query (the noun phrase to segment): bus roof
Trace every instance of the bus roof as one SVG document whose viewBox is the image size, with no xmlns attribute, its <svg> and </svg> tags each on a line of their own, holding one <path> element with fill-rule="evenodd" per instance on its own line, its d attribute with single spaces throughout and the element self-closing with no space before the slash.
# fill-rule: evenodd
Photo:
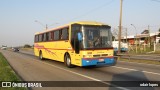
<svg viewBox="0 0 160 90">
<path fill-rule="evenodd" d="M 78 21 L 78 22 L 73 22 L 69 24 L 82 24 L 82 25 L 107 25 L 108 24 L 100 23 L 100 22 L 96 22 L 96 21 Z M 109 25 L 108 25 L 109 26 Z"/>
<path fill-rule="evenodd" d="M 72 24 L 81 24 L 81 25 L 99 25 L 99 26 L 106 25 L 108 24 L 100 23 L 100 22 L 96 22 L 96 21 L 77 21 L 77 22 L 72 22 L 63 26 L 57 27 L 57 28 L 52 28 L 53 29 L 45 30 L 46 31 L 38 32 L 36 34 L 41 34 L 41 33 L 49 32 L 50 31 L 61 29 L 61 28 L 68 27 L 69 25 L 72 25 Z M 108 25 L 109 26 L 109 25 Z"/>
</svg>

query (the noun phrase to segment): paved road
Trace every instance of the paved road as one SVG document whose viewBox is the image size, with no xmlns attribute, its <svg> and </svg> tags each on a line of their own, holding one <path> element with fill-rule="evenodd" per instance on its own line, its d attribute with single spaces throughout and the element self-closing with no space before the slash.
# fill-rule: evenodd
<svg viewBox="0 0 160 90">
<path fill-rule="evenodd" d="M 4 50 L 0 52 L 4 53 L 3 54 L 7 59 L 10 64 L 21 78 L 26 81 L 97 81 L 101 83 L 107 84 L 111 84 L 103 81 L 160 81 L 160 66 L 154 65 L 150 65 L 134 63 L 120 62 L 118 62 L 116 66 L 108 67 L 109 66 L 99 67 L 90 67 L 84 68 L 80 67 L 70 68 L 65 67 L 63 63 L 58 62 L 50 60 L 41 61 L 37 59 L 38 58 L 33 55 L 33 52 L 21 51 L 18 53 Z M 52 89 L 59 90 L 107 90 L 155 90 L 160 90 L 160 88 L 159 87 L 153 88 L 130 87 L 122 87 L 118 86 L 119 87 L 60 87 L 40 88 L 31 88 L 34 90 L 40 90 L 38 89 L 45 90 L 54 90 Z M 113 84 L 113 86 L 117 86 L 118 85 Z"/>
</svg>

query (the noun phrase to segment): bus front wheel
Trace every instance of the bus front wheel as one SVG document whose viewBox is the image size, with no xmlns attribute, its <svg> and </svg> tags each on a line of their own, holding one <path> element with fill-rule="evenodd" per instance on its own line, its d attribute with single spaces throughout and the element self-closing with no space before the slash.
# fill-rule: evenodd
<svg viewBox="0 0 160 90">
<path fill-rule="evenodd" d="M 71 59 L 69 55 L 70 54 L 66 54 L 64 58 L 66 60 L 64 62 L 67 67 L 72 68 L 73 66 L 71 63 Z"/>
<path fill-rule="evenodd" d="M 41 60 L 45 59 L 43 57 L 42 51 L 40 51 L 39 54 L 39 59 Z"/>
</svg>

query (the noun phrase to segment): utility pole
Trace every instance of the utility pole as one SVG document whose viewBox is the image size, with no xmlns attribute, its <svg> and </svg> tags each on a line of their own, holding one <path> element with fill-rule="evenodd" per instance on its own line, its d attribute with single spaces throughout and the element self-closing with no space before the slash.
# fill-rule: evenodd
<svg viewBox="0 0 160 90">
<path fill-rule="evenodd" d="M 45 25 L 37 20 L 35 20 L 35 22 L 40 24 L 41 26 L 45 27 L 46 31 L 48 29 L 48 25 L 47 24 Z"/>
<path fill-rule="evenodd" d="M 151 41 L 150 30 L 150 25 L 148 25 L 148 29 L 149 33 L 148 32 L 149 39 L 149 43 L 150 49 L 151 51 Z"/>
<path fill-rule="evenodd" d="M 119 28 L 118 41 L 119 41 L 118 46 L 118 53 L 121 53 L 121 37 L 122 25 L 122 8 L 123 0 L 120 0 L 120 17 L 119 24 Z"/>
<path fill-rule="evenodd" d="M 55 23 L 53 24 L 48 26 L 48 25 L 49 24 L 44 24 L 40 22 L 37 20 L 35 20 L 35 22 L 40 24 L 41 26 L 45 27 L 45 30 L 48 30 L 48 27 L 53 26 L 54 25 L 59 23 Z"/>
<path fill-rule="evenodd" d="M 127 27 L 126 29 L 126 42 L 128 45 L 127 34 L 128 36 Z"/>
<path fill-rule="evenodd" d="M 128 35 L 128 31 L 126 27 L 126 40 L 128 51 L 129 53 L 129 46 Z"/>
<path fill-rule="evenodd" d="M 46 30 L 48 30 L 48 25 L 46 23 Z"/>
<path fill-rule="evenodd" d="M 132 24 L 130 25 L 134 27 L 136 32 L 135 40 L 136 44 L 135 42 L 136 46 L 136 54 L 137 52 L 137 46 L 138 42 L 137 38 L 138 38 L 137 34 L 137 30 L 135 26 Z"/>
</svg>

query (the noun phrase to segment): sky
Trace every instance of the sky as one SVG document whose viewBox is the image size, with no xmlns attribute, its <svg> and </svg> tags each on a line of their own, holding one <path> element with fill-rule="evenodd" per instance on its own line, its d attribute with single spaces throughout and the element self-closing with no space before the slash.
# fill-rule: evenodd
<svg viewBox="0 0 160 90">
<path fill-rule="evenodd" d="M 108 24 L 112 27 L 112 30 L 118 28 L 119 24 L 120 0 L 0 0 L 0 46 L 4 45 L 11 46 L 23 46 L 24 44 L 28 44 L 33 45 L 34 41 L 34 35 L 36 32 L 40 32 L 44 30 L 46 23 L 49 27 L 47 28 L 52 28 L 76 21 L 96 21 Z M 139 33 L 148 28 L 148 24 L 150 27 L 150 31 L 153 32 L 157 32 L 160 27 L 160 0 L 123 0 L 123 9 L 122 26 L 128 30 L 128 34 L 131 35 L 135 35 L 136 32 Z M 130 24 L 132 24 L 136 27 L 136 31 L 135 28 Z M 39 22 L 34 22 L 37 20 Z"/>
</svg>

